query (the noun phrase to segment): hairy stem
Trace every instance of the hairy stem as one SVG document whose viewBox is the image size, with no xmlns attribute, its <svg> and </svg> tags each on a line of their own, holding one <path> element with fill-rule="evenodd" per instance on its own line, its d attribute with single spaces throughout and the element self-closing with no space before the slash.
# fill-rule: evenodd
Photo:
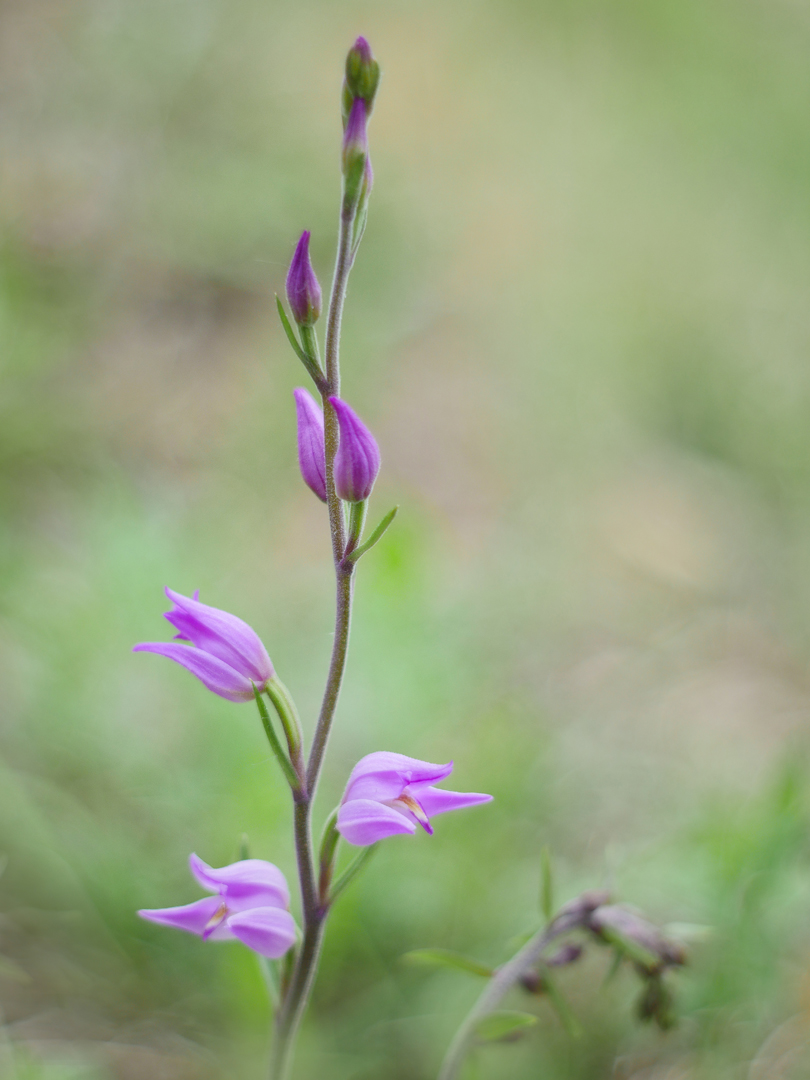
<svg viewBox="0 0 810 1080">
<path fill-rule="evenodd" d="M 289 987 L 279 1014 L 272 1051 L 270 1075 L 271 1080 L 287 1080 L 292 1060 L 292 1053 L 299 1025 L 307 1003 L 317 969 L 321 946 L 325 919 L 325 915 L 316 918 L 305 930 L 304 937 Z"/>
<path fill-rule="evenodd" d="M 326 385 L 323 390 L 327 501 L 336 578 L 336 621 L 332 654 L 322 703 L 306 771 L 306 787 L 295 800 L 295 837 L 303 910 L 304 936 L 277 1019 L 270 1074 L 271 1080 L 287 1080 L 296 1033 L 307 1004 L 317 969 L 328 906 L 319 902 L 313 862 L 311 831 L 311 811 L 346 665 L 351 619 L 353 564 L 345 562 L 346 544 L 346 523 L 343 506 L 334 486 L 334 460 L 338 445 L 339 433 L 336 414 L 328 399 L 340 393 L 339 338 L 348 278 L 353 260 L 351 241 L 354 211 L 347 213 L 344 202 L 340 223 L 338 249 L 329 307 L 325 344 Z"/>
<path fill-rule="evenodd" d="M 353 587 L 353 563 L 345 567 L 339 566 L 336 573 L 336 613 L 335 634 L 328 678 L 307 767 L 307 788 L 310 799 L 314 798 L 345 669 L 350 634 Z"/>
</svg>

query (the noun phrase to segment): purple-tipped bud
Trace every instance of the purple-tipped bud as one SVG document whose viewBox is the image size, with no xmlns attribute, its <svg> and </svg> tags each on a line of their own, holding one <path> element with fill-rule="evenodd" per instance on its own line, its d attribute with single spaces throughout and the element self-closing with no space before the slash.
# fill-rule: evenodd
<svg viewBox="0 0 810 1080">
<path fill-rule="evenodd" d="M 321 410 L 308 392 L 302 388 L 297 388 L 294 392 L 297 416 L 298 456 L 302 477 L 308 486 L 321 501 L 327 502 L 325 466 L 324 420 Z"/>
<path fill-rule="evenodd" d="M 299 240 L 291 262 L 286 281 L 286 291 L 289 305 L 296 323 L 301 326 L 311 327 L 320 316 L 322 305 L 322 291 L 311 264 L 309 256 L 310 231 L 304 231 Z"/>
<path fill-rule="evenodd" d="M 364 37 L 360 36 L 349 51 L 346 60 L 346 70 L 343 91 L 343 117 L 345 125 L 355 99 L 359 98 L 363 100 L 366 106 L 367 115 L 371 114 L 380 78 L 380 68 L 371 51 L 370 45 Z"/>
<path fill-rule="evenodd" d="M 343 145 L 343 169 L 345 175 L 351 171 L 353 164 L 361 159 L 367 159 L 368 151 L 367 124 L 367 109 L 363 98 L 356 98 L 353 103 L 348 118 L 344 134 Z"/>
<path fill-rule="evenodd" d="M 354 411 L 338 397 L 330 397 L 329 401 L 335 410 L 340 430 L 340 440 L 334 463 L 334 480 L 337 493 L 340 498 L 349 502 L 361 502 L 369 498 L 380 467 L 380 453 L 376 440 Z"/>
</svg>

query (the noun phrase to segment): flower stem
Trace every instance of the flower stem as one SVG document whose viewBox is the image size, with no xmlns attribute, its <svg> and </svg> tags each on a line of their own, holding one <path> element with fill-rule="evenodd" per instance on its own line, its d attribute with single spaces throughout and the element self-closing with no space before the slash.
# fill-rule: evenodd
<svg viewBox="0 0 810 1080">
<path fill-rule="evenodd" d="M 345 670 L 351 623 L 353 564 L 343 562 L 346 545 L 346 523 L 343 506 L 334 486 L 334 461 L 339 439 L 337 416 L 328 398 L 340 393 L 339 337 L 348 279 L 354 256 L 351 243 L 355 207 L 347 212 L 344 199 L 341 216 L 338 249 L 330 299 L 325 342 L 325 384 L 323 391 L 327 502 L 336 578 L 336 616 L 333 649 L 323 698 L 306 772 L 306 787 L 295 799 L 295 840 L 303 910 L 304 936 L 277 1019 L 269 1080 L 286 1080 L 292 1059 L 292 1050 L 300 1021 L 306 1007 L 318 964 L 328 906 L 319 902 L 314 870 L 311 831 L 311 811 Z"/>
<path fill-rule="evenodd" d="M 591 914 L 601 904 L 607 902 L 607 893 L 585 893 L 563 907 L 549 925 L 538 932 L 508 961 L 496 971 L 457 1031 L 448 1050 L 437 1080 L 456 1080 L 469 1048 L 478 1025 L 484 1018 L 497 1009 L 504 997 L 540 960 L 544 951 L 553 940 L 573 930 L 587 926 Z"/>
</svg>

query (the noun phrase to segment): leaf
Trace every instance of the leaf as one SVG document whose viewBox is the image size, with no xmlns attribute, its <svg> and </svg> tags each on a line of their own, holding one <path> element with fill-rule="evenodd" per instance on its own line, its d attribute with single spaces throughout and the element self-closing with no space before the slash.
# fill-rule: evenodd
<svg viewBox="0 0 810 1080">
<path fill-rule="evenodd" d="M 393 521 L 398 511 L 399 507 L 395 505 L 384 517 L 376 527 L 365 542 L 347 555 L 346 558 L 351 562 L 355 562 L 379 541 Z"/>
<path fill-rule="evenodd" d="M 279 316 L 286 335 L 292 347 L 319 389 L 326 385 L 323 373 L 313 359 L 300 346 L 279 298 L 276 294 L 276 300 Z"/>
<path fill-rule="evenodd" d="M 494 974 L 491 969 L 459 953 L 444 949 L 422 949 L 412 951 L 405 954 L 401 958 L 404 963 L 415 966 L 438 967 L 452 968 L 485 978 L 489 978 Z"/>
<path fill-rule="evenodd" d="M 569 1037 L 577 1039 L 583 1037 L 583 1029 L 577 1018 L 572 1011 L 564 997 L 560 994 L 555 982 L 546 968 L 541 975 L 542 984 L 551 1004 L 555 1010 Z"/>
<path fill-rule="evenodd" d="M 536 1025 L 538 1021 L 537 1017 L 531 1014 L 513 1011 L 499 1011 L 491 1014 L 480 1021 L 476 1028 L 476 1036 L 483 1041 L 505 1041 L 519 1037 L 529 1027 Z"/>
</svg>

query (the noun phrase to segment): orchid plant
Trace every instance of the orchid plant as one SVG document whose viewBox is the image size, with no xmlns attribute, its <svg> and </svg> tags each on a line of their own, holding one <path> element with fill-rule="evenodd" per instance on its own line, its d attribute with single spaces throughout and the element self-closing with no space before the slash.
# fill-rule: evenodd
<svg viewBox="0 0 810 1080">
<path fill-rule="evenodd" d="M 309 257 L 310 232 L 300 235 L 285 282 L 291 322 L 277 297 L 278 312 L 288 340 L 310 377 L 321 404 L 304 388 L 294 390 L 299 464 L 303 481 L 327 508 L 336 586 L 335 636 L 321 707 L 308 749 L 293 697 L 279 678 L 258 634 L 237 616 L 166 588 L 172 607 L 164 616 L 177 632 L 172 641 L 142 643 L 133 648 L 167 657 L 188 670 L 210 691 L 233 703 L 255 702 L 267 739 L 290 789 L 301 920 L 300 929 L 290 911 L 290 894 L 284 873 L 272 863 L 248 857 L 216 870 L 192 853 L 189 868 L 202 888 L 213 894 L 186 905 L 139 911 L 144 919 L 215 941 L 239 940 L 266 963 L 275 1008 L 270 1080 L 284 1080 L 289 1075 L 296 1035 L 312 989 L 330 910 L 379 842 L 398 834 L 433 833 L 431 817 L 488 802 L 490 794 L 456 792 L 437 786 L 450 775 L 454 763 L 434 764 L 385 749 L 373 749 L 353 767 L 340 805 L 326 818 L 318 848 L 313 841 L 313 810 L 346 667 L 355 576 L 360 559 L 382 538 L 398 510 L 394 506 L 368 535 L 364 534 L 368 505 L 382 462 L 375 435 L 341 394 L 340 331 L 348 279 L 364 233 L 373 183 L 367 132 L 381 70 L 362 36 L 348 52 L 342 91 L 342 192 L 336 262 L 326 320 L 323 363 L 315 327 L 322 312 L 322 291 Z M 554 957 L 543 959 L 545 948 L 577 930 L 613 947 L 619 959 L 629 959 L 647 981 L 647 1014 L 663 1023 L 665 993 L 660 979 L 665 968 L 683 962 L 680 952 L 643 919 L 610 902 L 608 895 L 587 893 L 554 914 L 549 907 L 546 924 L 497 972 L 447 953 L 431 958 L 488 977 L 488 986 L 453 1041 L 442 1068 L 441 1080 L 453 1080 L 477 1035 L 485 1038 L 482 1021 L 495 1015 L 494 1038 L 512 1036 L 527 1014 L 496 1014 L 500 1001 L 512 987 L 531 993 L 546 993 L 555 1001 L 549 969 L 577 961 L 583 946 L 566 942 Z M 360 850 L 338 876 L 336 862 L 340 840 Z"/>
</svg>

